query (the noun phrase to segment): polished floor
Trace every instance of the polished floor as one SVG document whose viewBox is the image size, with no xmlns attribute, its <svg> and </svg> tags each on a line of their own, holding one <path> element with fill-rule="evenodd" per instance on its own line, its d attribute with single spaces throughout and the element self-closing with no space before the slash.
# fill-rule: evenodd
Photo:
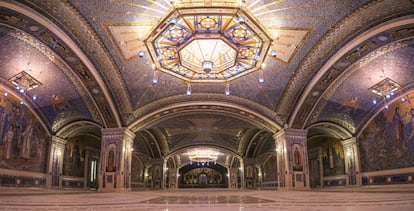
<svg viewBox="0 0 414 211">
<path fill-rule="evenodd" d="M 344 210 L 348 211 L 355 210 L 383 210 L 410 211 L 414 210 L 414 186 L 402 188 L 378 188 L 338 189 L 303 191 L 287 191 L 265 190 L 258 191 L 254 190 L 248 191 L 216 189 L 180 190 L 141 191 L 122 193 L 103 193 L 87 191 L 51 190 L 22 189 L 0 188 L 0 210 L 139 210 L 186 211 L 195 210 L 199 211 L 222 210 L 236 211 L 249 210 Z"/>
</svg>

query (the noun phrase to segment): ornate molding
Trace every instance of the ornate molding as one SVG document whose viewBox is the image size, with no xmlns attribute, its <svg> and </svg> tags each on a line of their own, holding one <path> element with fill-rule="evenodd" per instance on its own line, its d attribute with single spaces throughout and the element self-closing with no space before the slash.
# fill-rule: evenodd
<svg viewBox="0 0 414 211">
<path fill-rule="evenodd" d="M 185 113 L 193 112 L 195 111 L 200 113 L 219 112 L 225 114 L 230 115 L 235 118 L 245 119 L 251 122 L 260 128 L 266 128 L 271 131 L 276 131 L 281 128 L 277 123 L 257 112 L 248 108 L 244 108 L 234 104 L 232 104 L 214 101 L 205 101 L 203 102 L 192 102 L 178 103 L 167 105 L 165 107 L 152 112 L 138 118 L 131 124 L 127 127 L 133 131 L 137 131 L 143 128 L 154 124 L 162 119 L 169 118 Z"/>
<path fill-rule="evenodd" d="M 353 37 L 365 28 L 372 26 L 374 23 L 378 23 L 391 18 L 406 14 L 406 12 L 414 9 L 413 5 L 407 0 L 401 1 L 397 4 L 391 0 L 378 0 L 363 6 L 343 20 L 328 32 L 309 53 L 296 70 L 288 84 L 288 85 L 279 102 L 276 112 L 281 115 L 290 115 L 296 103 L 304 89 L 304 84 L 308 84 L 311 79 L 322 66 L 325 62 L 326 58 L 330 58 L 333 53 L 338 49 L 351 37 Z"/>
<path fill-rule="evenodd" d="M 39 2 L 25 1 L 31 7 L 54 19 L 57 25 L 68 32 L 69 36 L 73 37 L 73 40 L 77 40 L 77 45 L 89 58 L 99 72 L 95 72 L 94 76 L 99 82 L 99 78 L 103 77 L 103 83 L 99 83 L 103 93 L 95 98 L 100 107 L 105 120 L 108 121 L 109 127 L 114 126 L 121 126 L 118 117 L 119 113 L 129 113 L 132 109 L 132 104 L 128 94 L 125 83 L 115 63 L 112 59 L 108 51 L 94 30 L 85 19 L 69 2 L 57 0 L 48 0 Z M 120 104 L 115 105 L 113 98 Z"/>
<path fill-rule="evenodd" d="M 202 101 L 207 105 L 212 104 L 209 102 L 217 102 L 218 104 L 222 103 L 224 107 L 227 103 L 234 104 L 233 107 L 241 107 L 239 108 L 245 107 L 257 112 L 267 118 L 275 122 L 275 124 L 281 125 L 276 118 L 277 114 L 268 108 L 250 100 L 242 98 L 235 96 L 226 96 L 221 94 L 213 93 L 204 93 L 200 94 L 196 93 L 190 96 L 184 95 L 179 95 L 167 97 L 154 102 L 148 104 L 136 110 L 132 115 L 130 113 L 129 118 L 125 117 L 127 124 L 131 125 L 133 121 L 143 117 L 151 113 L 166 107 L 173 104 L 184 104 L 190 102 L 198 102 Z"/>
</svg>

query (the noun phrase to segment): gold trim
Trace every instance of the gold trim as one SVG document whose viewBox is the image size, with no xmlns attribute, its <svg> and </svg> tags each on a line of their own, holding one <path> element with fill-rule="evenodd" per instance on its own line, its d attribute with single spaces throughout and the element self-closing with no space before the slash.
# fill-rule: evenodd
<svg viewBox="0 0 414 211">
<path fill-rule="evenodd" d="M 111 23 L 105 22 L 107 23 L 102 23 L 102 26 L 107 34 L 114 45 L 117 51 L 120 56 L 122 61 L 127 64 L 128 63 L 138 58 L 138 54 L 135 55 L 128 59 L 126 59 L 119 44 L 118 44 L 109 27 L 114 26 L 123 26 L 127 27 L 140 26 L 153 26 L 153 23 L 148 22 L 134 23 Z M 146 33 L 143 37 L 146 37 L 149 32 L 153 30 L 152 29 Z M 143 40 L 143 46 L 145 46 L 145 42 Z"/>
<path fill-rule="evenodd" d="M 282 60 L 277 57 L 274 57 L 270 55 L 267 55 L 268 58 L 271 58 L 282 63 L 286 65 L 290 65 L 293 59 L 296 55 L 299 50 L 303 45 L 305 41 L 306 40 L 307 40 L 310 35 L 314 30 L 314 28 L 307 28 L 295 27 L 277 26 L 265 26 L 266 29 L 276 29 L 283 30 L 302 31 L 306 31 L 306 33 L 298 44 L 293 52 L 289 58 L 290 59 L 286 62 Z"/>
</svg>

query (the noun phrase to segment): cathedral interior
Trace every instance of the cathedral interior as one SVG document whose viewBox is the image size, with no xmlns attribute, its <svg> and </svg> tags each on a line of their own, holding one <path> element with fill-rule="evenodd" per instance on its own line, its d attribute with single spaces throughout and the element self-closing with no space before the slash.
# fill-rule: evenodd
<svg viewBox="0 0 414 211">
<path fill-rule="evenodd" d="M 187 191 L 209 189 L 224 191 L 238 190 L 303 191 L 366 188 L 373 187 L 413 189 L 414 182 L 414 0 L 276 0 L 0 0 L 0 190 L 16 189 L 69 190 L 124 193 L 134 191 L 144 194 L 154 190 Z"/>
</svg>

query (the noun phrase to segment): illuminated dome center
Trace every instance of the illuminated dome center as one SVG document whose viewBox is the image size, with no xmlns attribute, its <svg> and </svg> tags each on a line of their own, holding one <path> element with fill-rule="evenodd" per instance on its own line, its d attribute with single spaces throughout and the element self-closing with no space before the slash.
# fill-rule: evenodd
<svg viewBox="0 0 414 211">
<path fill-rule="evenodd" d="M 157 26 L 152 29 L 145 41 L 145 43 L 148 49 L 156 69 L 190 82 L 227 82 L 256 70 L 259 68 L 265 57 L 270 44 L 270 37 L 257 22 L 248 18 L 251 17 L 244 8 L 224 7 L 200 8 L 188 8 L 182 7 L 176 8 L 164 17 Z"/>
<path fill-rule="evenodd" d="M 224 70 L 233 66 L 235 61 L 236 55 L 236 50 L 231 47 L 221 39 L 201 39 L 197 40 L 194 40 L 178 52 L 179 54 L 182 66 L 191 69 L 195 72 L 199 74 L 203 74 L 205 73 L 214 75 L 220 73 Z M 211 70 L 205 71 L 203 67 L 203 62 L 211 62 L 212 66 Z"/>
</svg>

